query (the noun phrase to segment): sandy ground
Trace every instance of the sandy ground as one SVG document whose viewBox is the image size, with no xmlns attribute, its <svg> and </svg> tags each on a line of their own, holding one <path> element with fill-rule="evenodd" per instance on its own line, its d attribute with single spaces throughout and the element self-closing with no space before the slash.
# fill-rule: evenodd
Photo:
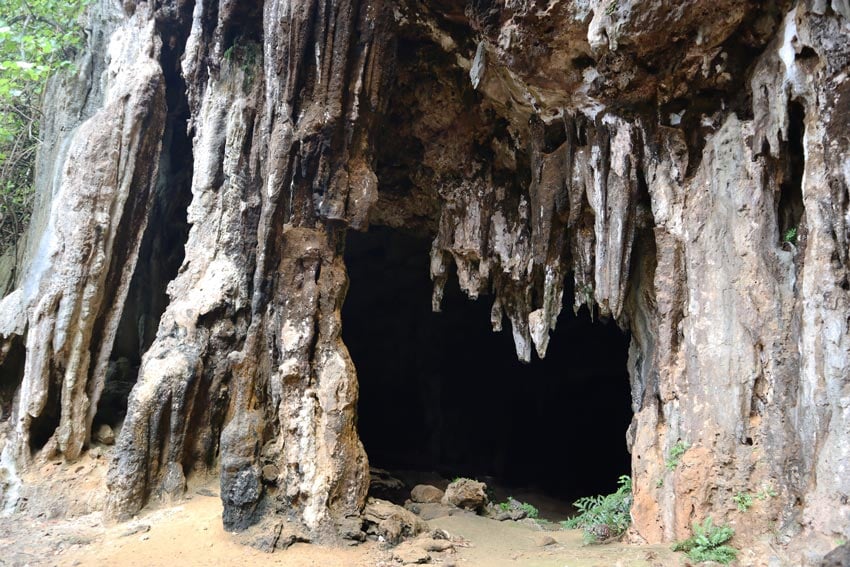
<svg viewBox="0 0 850 567">
<path fill-rule="evenodd" d="M 174 507 L 150 511 L 127 523 L 105 526 L 99 512 L 71 519 L 43 520 L 12 518 L 0 519 L 0 565 L 99 566 L 163 566 L 274 565 L 288 567 L 400 566 L 392 558 L 392 552 L 372 542 L 353 547 L 330 548 L 298 543 L 284 551 L 267 554 L 236 543 L 221 527 L 221 504 L 219 498 L 194 492 L 190 499 Z M 542 531 L 537 527 L 515 522 L 499 522 L 467 513 L 430 520 L 431 529 L 440 528 L 467 541 L 465 546 L 458 546 L 454 553 L 442 554 L 431 564 L 461 567 L 581 567 L 643 566 L 660 567 L 682 565 L 682 560 L 665 546 L 630 546 L 618 543 L 601 546 L 583 546 L 579 531 Z M 541 539 L 550 535 L 556 542 L 541 548 Z"/>
</svg>

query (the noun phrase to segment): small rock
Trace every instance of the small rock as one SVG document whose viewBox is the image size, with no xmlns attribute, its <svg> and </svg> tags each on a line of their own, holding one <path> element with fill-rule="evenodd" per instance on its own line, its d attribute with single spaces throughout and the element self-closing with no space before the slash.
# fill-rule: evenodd
<svg viewBox="0 0 850 567">
<path fill-rule="evenodd" d="M 488 499 L 486 492 L 486 484 L 474 480 L 461 478 L 449 484 L 442 499 L 443 504 L 450 504 L 457 507 L 477 511 L 481 510 L 486 506 Z"/>
<path fill-rule="evenodd" d="M 412 501 L 418 503 L 437 503 L 441 501 L 444 495 L 444 492 L 435 486 L 421 484 L 412 488 L 410 496 Z"/>
<path fill-rule="evenodd" d="M 592 534 L 598 542 L 602 542 L 607 540 L 616 534 L 614 534 L 609 526 L 605 524 L 598 524 L 591 526 L 587 531 Z"/>
<path fill-rule="evenodd" d="M 131 527 L 123 533 L 122 533 L 120 537 L 126 537 L 141 533 L 145 533 L 149 532 L 151 528 L 150 525 L 144 524 L 139 524 Z"/>
<path fill-rule="evenodd" d="M 267 482 L 274 482 L 277 480 L 279 473 L 279 468 L 272 464 L 267 464 L 262 469 L 262 473 L 263 479 Z"/>
<path fill-rule="evenodd" d="M 360 542 L 365 541 L 366 535 L 363 531 L 363 520 L 358 516 L 350 516 L 338 520 L 337 525 L 337 531 L 343 539 L 349 540 L 355 542 Z"/>
<path fill-rule="evenodd" d="M 406 543 L 397 547 L 393 552 L 393 558 L 405 565 L 430 563 L 431 557 L 424 549 Z"/>
<path fill-rule="evenodd" d="M 419 544 L 422 549 L 429 552 L 444 552 L 455 548 L 452 542 L 444 539 L 426 539 Z"/>
<path fill-rule="evenodd" d="M 556 544 L 557 542 L 553 537 L 546 535 L 539 537 L 536 541 L 536 545 L 539 547 L 545 547 Z"/>
<path fill-rule="evenodd" d="M 498 505 L 492 504 L 488 504 L 486 510 L 488 517 L 500 521 L 512 520 L 517 521 L 524 519 L 528 516 L 528 511 L 523 505 L 523 503 L 509 497 L 507 501 Z"/>
<path fill-rule="evenodd" d="M 113 429 L 107 424 L 101 424 L 96 431 L 94 436 L 94 440 L 105 445 L 112 446 L 115 442 L 115 435 Z"/>
</svg>

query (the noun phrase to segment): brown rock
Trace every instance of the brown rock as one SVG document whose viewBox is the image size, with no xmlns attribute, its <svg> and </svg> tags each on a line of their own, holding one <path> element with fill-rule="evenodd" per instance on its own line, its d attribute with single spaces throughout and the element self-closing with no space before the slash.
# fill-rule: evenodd
<svg viewBox="0 0 850 567">
<path fill-rule="evenodd" d="M 397 547 L 393 552 L 393 558 L 405 565 L 418 564 L 425 564 L 431 562 L 431 556 L 423 549 L 408 542 Z"/>
<path fill-rule="evenodd" d="M 422 503 L 436 503 L 441 501 L 444 495 L 444 492 L 438 488 L 431 485 L 416 485 L 411 491 L 410 497 L 413 502 Z"/>
<path fill-rule="evenodd" d="M 115 435 L 113 429 L 107 424 L 101 424 L 96 431 L 94 436 L 94 440 L 101 443 L 105 445 L 113 445 L 115 442 Z"/>
<path fill-rule="evenodd" d="M 443 504 L 448 504 L 469 510 L 478 511 L 484 508 L 488 500 L 486 492 L 486 484 L 481 482 L 465 478 L 461 478 L 449 484 L 442 500 Z"/>
<path fill-rule="evenodd" d="M 436 539 L 430 538 L 422 541 L 418 544 L 426 551 L 433 552 L 443 552 L 454 549 L 454 545 L 451 541 L 444 539 Z"/>
<path fill-rule="evenodd" d="M 279 468 L 272 464 L 267 464 L 262 469 L 262 475 L 264 480 L 268 482 L 276 481 L 279 474 Z"/>
<path fill-rule="evenodd" d="M 367 525 L 367 532 L 381 537 L 390 544 L 397 544 L 404 538 L 415 536 L 427 530 L 429 526 L 413 513 L 401 507 L 386 501 L 374 498 L 369 498 L 362 516 Z"/>
</svg>

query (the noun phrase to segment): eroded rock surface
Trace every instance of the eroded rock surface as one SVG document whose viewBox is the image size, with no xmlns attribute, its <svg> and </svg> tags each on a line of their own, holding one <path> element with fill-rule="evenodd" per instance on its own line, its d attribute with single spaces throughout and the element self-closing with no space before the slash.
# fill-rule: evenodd
<svg viewBox="0 0 850 567">
<path fill-rule="evenodd" d="M 840 0 L 745 2 L 720 1 L 387 2 L 383 0 L 238 3 L 212 0 L 147 2 L 100 0 L 91 7 L 92 37 L 77 78 L 52 85 L 61 92 L 90 92 L 85 104 L 56 97 L 37 176 L 40 204 L 25 243 L 26 257 L 0 307 L 0 473 L 4 506 L 14 507 L 22 491 L 21 475 L 55 456 L 73 462 L 86 451 L 101 424 L 117 429 L 104 506 L 113 518 L 130 518 L 152 498 L 180 498 L 191 475 L 218 471 L 227 529 L 245 529 L 275 514 L 303 528 L 300 539 L 334 539 L 367 509 L 368 461 L 355 429 L 358 388 L 355 368 L 340 337 L 340 307 L 346 294 L 345 232 L 380 224 L 432 237 L 431 270 L 435 311 L 452 272 L 469 298 L 492 295 L 491 326 L 500 331 L 506 317 L 520 360 L 545 355 L 560 310 L 586 308 L 629 329 L 633 422 L 628 433 L 635 489 L 634 528 L 649 542 L 683 538 L 695 520 L 733 521 L 743 540 L 773 531 L 790 554 L 797 543 L 825 553 L 835 538 L 850 538 L 850 408 L 849 247 L 850 8 Z M 736 492 L 774 493 L 743 517 L 732 501 Z M 686 448 L 671 468 L 668 457 L 676 447 Z"/>
</svg>

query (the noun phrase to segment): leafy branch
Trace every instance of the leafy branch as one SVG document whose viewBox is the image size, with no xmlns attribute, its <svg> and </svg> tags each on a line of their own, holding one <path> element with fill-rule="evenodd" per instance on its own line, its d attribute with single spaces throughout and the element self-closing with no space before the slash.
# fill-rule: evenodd
<svg viewBox="0 0 850 567">
<path fill-rule="evenodd" d="M 0 255 L 12 249 L 17 258 L 17 243 L 29 223 L 34 195 L 33 179 L 42 115 L 40 110 L 44 89 L 50 76 L 57 71 L 71 66 L 70 60 L 85 38 L 82 29 L 78 24 L 79 17 L 89 0 L 4 0 L 0 5 Z"/>
</svg>

